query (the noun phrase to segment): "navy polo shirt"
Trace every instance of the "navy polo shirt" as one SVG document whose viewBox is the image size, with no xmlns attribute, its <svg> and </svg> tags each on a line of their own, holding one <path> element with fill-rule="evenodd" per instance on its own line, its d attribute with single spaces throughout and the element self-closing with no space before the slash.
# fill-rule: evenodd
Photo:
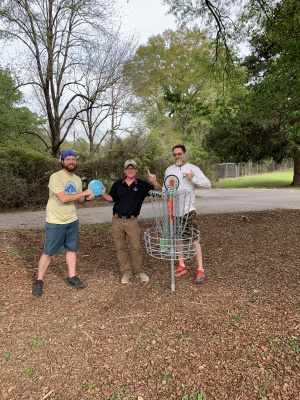
<svg viewBox="0 0 300 400">
<path fill-rule="evenodd" d="M 139 179 L 135 178 L 134 182 L 129 186 L 127 184 L 124 179 L 122 179 L 115 181 L 109 193 L 112 198 L 114 202 L 113 213 L 124 216 L 132 216 L 130 215 L 138 216 L 143 202 L 146 196 L 149 196 L 149 191 L 154 190 L 154 186 L 147 182 Z"/>
</svg>

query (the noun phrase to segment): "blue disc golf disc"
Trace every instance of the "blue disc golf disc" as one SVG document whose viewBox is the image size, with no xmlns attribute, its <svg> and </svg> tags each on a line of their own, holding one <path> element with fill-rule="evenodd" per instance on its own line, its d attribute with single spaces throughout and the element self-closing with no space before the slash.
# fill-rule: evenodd
<svg viewBox="0 0 300 400">
<path fill-rule="evenodd" d="M 92 190 L 92 191 L 95 196 L 98 196 L 102 193 L 103 189 L 103 183 L 101 181 L 97 180 L 93 180 L 88 184 L 88 188 Z"/>
</svg>

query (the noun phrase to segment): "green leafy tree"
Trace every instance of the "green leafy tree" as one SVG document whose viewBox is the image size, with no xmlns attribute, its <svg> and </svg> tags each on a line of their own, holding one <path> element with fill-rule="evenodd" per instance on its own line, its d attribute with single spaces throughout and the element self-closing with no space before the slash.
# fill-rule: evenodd
<svg viewBox="0 0 300 400">
<path fill-rule="evenodd" d="M 17 132 L 15 120 L 14 107 L 16 103 L 20 102 L 22 96 L 21 92 L 15 89 L 15 83 L 8 71 L 0 70 L 0 137 L 2 142 L 12 136 L 16 136 Z"/>
<path fill-rule="evenodd" d="M 37 135 L 43 138 L 44 143 L 46 139 L 41 130 L 41 125 L 44 120 L 38 117 L 36 114 L 31 112 L 27 107 L 22 106 L 23 94 L 16 88 L 16 84 L 9 71 L 5 70 L 0 70 L 0 144 L 11 142 L 21 145 L 30 145 L 36 148 L 41 148 L 39 141 L 36 138 Z"/>
<path fill-rule="evenodd" d="M 157 174 L 157 178 L 162 181 L 166 167 L 170 164 L 171 160 L 169 157 L 171 151 L 165 152 L 163 146 L 162 134 L 151 132 L 147 132 L 141 129 L 137 129 L 136 131 L 128 131 L 126 138 L 116 138 L 113 149 L 112 150 L 108 144 L 105 150 L 102 158 L 104 166 L 101 171 L 107 176 L 110 176 L 114 179 L 122 177 L 124 173 L 123 168 L 125 160 L 132 158 L 135 159 L 139 167 L 139 178 L 146 179 L 146 171 L 148 167 L 151 172 Z"/>
<path fill-rule="evenodd" d="M 300 105 L 299 101 L 300 79 L 299 67 L 300 63 L 300 3 L 295 0 L 283 0 L 274 8 L 272 17 L 266 18 L 261 27 L 261 34 L 253 37 L 254 52 L 246 60 L 250 73 L 251 83 L 248 87 L 247 95 L 223 106 L 215 122 L 208 139 L 209 147 L 214 149 L 224 160 L 241 161 L 260 161 L 266 158 L 274 158 L 277 162 L 288 157 L 294 159 L 294 172 L 293 185 L 300 185 Z"/>
<path fill-rule="evenodd" d="M 138 48 L 135 56 L 127 66 L 131 74 L 131 81 L 134 92 L 139 100 L 139 111 L 143 112 L 146 117 L 147 126 L 165 133 L 167 142 L 171 139 L 189 141 L 193 136 L 201 141 L 207 129 L 207 117 L 212 111 L 213 100 L 221 93 L 226 96 L 233 89 L 225 86 L 223 78 L 223 66 L 221 62 L 216 63 L 212 69 L 213 59 L 213 44 L 207 40 L 206 35 L 197 28 L 190 29 L 185 28 L 175 31 L 167 30 L 161 35 L 151 37 L 146 45 Z M 237 74 L 236 79 L 240 78 Z"/>
</svg>

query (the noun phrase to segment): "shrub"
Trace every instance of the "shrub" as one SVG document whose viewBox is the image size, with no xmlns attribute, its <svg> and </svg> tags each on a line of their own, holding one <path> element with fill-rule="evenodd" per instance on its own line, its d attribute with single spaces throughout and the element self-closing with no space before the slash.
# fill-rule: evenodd
<svg viewBox="0 0 300 400">
<path fill-rule="evenodd" d="M 35 206 L 44 206 L 48 198 L 48 183 L 50 175 L 55 171 L 60 169 L 60 165 L 59 160 L 55 159 L 36 151 L 18 147 L 0 147 L 0 169 L 1 173 L 0 188 L 2 195 L 0 201 L 0 208 L 30 207 Z"/>
</svg>

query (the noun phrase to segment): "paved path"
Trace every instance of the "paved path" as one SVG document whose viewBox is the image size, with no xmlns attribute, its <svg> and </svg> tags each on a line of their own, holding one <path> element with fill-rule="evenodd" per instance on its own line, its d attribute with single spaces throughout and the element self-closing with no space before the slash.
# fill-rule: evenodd
<svg viewBox="0 0 300 400">
<path fill-rule="evenodd" d="M 197 190 L 196 201 L 197 214 L 212 214 L 241 212 L 280 209 L 300 209 L 300 190 L 294 189 L 211 189 L 207 190 Z M 11 229 L 43 229 L 45 224 L 45 210 L 41 211 L 5 213 L 0 214 L 0 231 Z M 84 208 L 77 208 L 77 214 L 81 224 L 85 225 L 97 223 L 111 223 L 112 206 Z M 142 206 L 141 217 L 145 219 L 153 217 L 151 203 L 147 203 Z"/>
</svg>

